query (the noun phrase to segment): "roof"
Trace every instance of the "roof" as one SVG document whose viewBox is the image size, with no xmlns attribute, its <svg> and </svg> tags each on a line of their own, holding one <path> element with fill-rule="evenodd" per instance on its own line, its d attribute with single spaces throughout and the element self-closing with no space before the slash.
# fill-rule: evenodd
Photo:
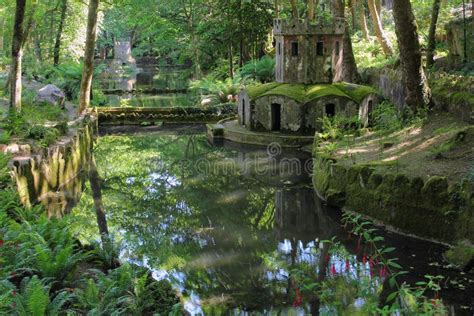
<svg viewBox="0 0 474 316">
<path fill-rule="evenodd" d="M 377 93 L 377 91 L 371 87 L 343 82 L 330 84 L 299 84 L 279 83 L 273 82 L 270 83 L 254 86 L 247 89 L 247 92 L 251 100 L 255 100 L 267 96 L 285 96 L 294 100 L 299 103 L 304 104 L 323 97 L 332 96 L 344 97 L 359 103 L 369 94 Z"/>
</svg>

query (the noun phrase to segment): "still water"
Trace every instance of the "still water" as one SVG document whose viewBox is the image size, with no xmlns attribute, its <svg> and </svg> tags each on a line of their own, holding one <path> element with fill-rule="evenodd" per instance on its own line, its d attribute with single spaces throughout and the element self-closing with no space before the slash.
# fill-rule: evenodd
<svg viewBox="0 0 474 316">
<path fill-rule="evenodd" d="M 366 315 L 375 308 L 387 293 L 387 276 L 368 262 L 369 251 L 341 226 L 339 211 L 325 206 L 314 193 L 308 171 L 311 167 L 309 157 L 301 152 L 286 152 L 277 147 L 267 148 L 243 148 L 231 143 L 218 147 L 209 145 L 201 127 L 177 126 L 145 134 L 104 136 L 99 139 L 94 151 L 103 183 L 103 196 L 110 231 L 123 246 L 120 259 L 146 266 L 152 270 L 156 279 L 169 279 L 185 299 L 185 310 L 192 315 L 246 315 L 250 314 L 315 315 Z M 403 278 L 412 284 L 423 279 L 425 274 L 443 275 L 449 280 L 464 285 L 464 291 L 445 283 L 440 294 L 448 309 L 459 314 L 469 314 L 472 302 L 473 276 L 445 268 L 441 258 L 444 247 L 381 231 L 387 244 L 399 249 L 390 255 L 399 258 L 399 263 L 410 273 Z M 95 219 L 92 215 L 93 201 L 88 187 L 73 215 L 79 224 L 77 230 L 83 241 L 98 239 Z M 334 240 L 324 244 L 322 240 Z"/>
<path fill-rule="evenodd" d="M 105 92 L 106 90 L 123 91 L 120 93 L 107 94 L 108 101 L 107 106 L 118 107 L 186 107 L 195 106 L 198 100 L 197 96 L 187 91 L 190 82 L 191 72 L 187 69 L 160 68 L 156 65 L 145 64 L 141 65 L 137 69 L 128 73 L 120 73 L 116 74 L 110 73 L 103 76 L 99 81 L 100 86 Z M 171 92 L 148 93 L 139 91 L 154 91 L 167 90 Z"/>
</svg>

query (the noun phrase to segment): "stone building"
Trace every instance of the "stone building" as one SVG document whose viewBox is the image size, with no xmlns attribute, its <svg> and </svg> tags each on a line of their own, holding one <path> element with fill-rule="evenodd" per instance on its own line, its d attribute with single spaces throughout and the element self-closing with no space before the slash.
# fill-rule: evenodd
<svg viewBox="0 0 474 316">
<path fill-rule="evenodd" d="M 118 41 L 114 43 L 114 60 L 117 64 L 125 66 L 126 65 L 133 66 L 137 63 L 136 62 L 132 55 L 132 49 L 131 42 L 127 40 L 121 40 L 123 41 Z"/>
<path fill-rule="evenodd" d="M 306 19 L 302 21 L 298 20 L 286 20 L 274 19 L 274 25 L 273 32 L 276 44 L 276 62 L 275 77 L 277 83 L 302 83 L 306 84 L 319 83 L 331 83 L 337 68 L 341 68 L 342 58 L 342 39 L 344 32 L 344 19 L 336 18 L 331 24 L 315 24 Z"/>
<path fill-rule="evenodd" d="M 327 116 L 331 117 L 338 115 L 349 117 L 358 116 L 363 125 L 369 125 L 369 114 L 378 103 L 378 96 L 375 90 L 370 87 L 346 83 L 332 83 L 335 76 L 342 66 L 342 39 L 344 31 L 344 20 L 336 18 L 325 24 L 315 24 L 308 21 L 292 20 L 286 21 L 275 19 L 273 29 L 276 45 L 276 67 L 275 72 L 276 82 L 255 86 L 241 91 L 238 98 L 238 124 L 251 131 L 267 131 L 310 135 L 321 128 L 320 118 Z"/>
</svg>

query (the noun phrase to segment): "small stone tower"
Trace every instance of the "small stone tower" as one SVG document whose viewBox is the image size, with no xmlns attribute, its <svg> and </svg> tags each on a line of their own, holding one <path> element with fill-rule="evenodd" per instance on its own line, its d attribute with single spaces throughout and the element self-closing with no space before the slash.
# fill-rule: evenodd
<svg viewBox="0 0 474 316">
<path fill-rule="evenodd" d="M 275 69 L 276 82 L 281 83 L 300 83 L 305 84 L 328 83 L 332 83 L 334 76 L 342 65 L 342 41 L 344 33 L 344 19 L 340 18 L 333 18 L 331 22 L 322 24 L 298 19 L 287 20 L 275 19 L 273 31 L 276 44 L 276 71 Z"/>
</svg>

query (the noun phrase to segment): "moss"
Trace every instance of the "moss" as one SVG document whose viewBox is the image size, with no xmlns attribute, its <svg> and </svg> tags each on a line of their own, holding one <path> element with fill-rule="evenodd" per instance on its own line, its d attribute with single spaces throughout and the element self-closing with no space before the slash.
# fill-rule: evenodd
<svg viewBox="0 0 474 316">
<path fill-rule="evenodd" d="M 383 176 L 379 174 L 373 172 L 369 178 L 368 183 L 368 187 L 371 189 L 377 189 L 382 182 L 383 180 Z"/>
<path fill-rule="evenodd" d="M 349 168 L 346 175 L 347 182 L 348 184 L 359 183 L 359 168 L 358 168 L 354 166 L 350 168 Z"/>
<path fill-rule="evenodd" d="M 467 265 L 473 260 L 474 260 L 474 247 L 470 246 L 466 241 L 465 243 L 461 243 L 459 244 L 455 247 L 445 252 L 445 258 L 451 263 L 461 268 L 463 268 Z"/>
<path fill-rule="evenodd" d="M 424 180 L 420 177 L 416 177 L 411 180 L 411 185 L 410 183 L 412 193 L 419 194 L 424 186 Z"/>
<path fill-rule="evenodd" d="M 350 98 L 358 103 L 359 103 L 369 94 L 375 94 L 378 92 L 370 86 L 366 86 L 353 84 L 343 82 L 341 83 L 336 83 L 332 85 L 334 86 L 350 97 Z"/>
<path fill-rule="evenodd" d="M 261 96 L 267 96 L 271 95 L 284 96 L 288 97 L 298 102 L 299 103 L 305 103 L 306 101 L 306 85 L 302 84 L 282 84 L 262 94 Z"/>
<path fill-rule="evenodd" d="M 331 167 L 330 187 L 336 190 L 345 190 L 346 182 L 346 177 L 347 171 L 345 167 L 341 165 L 337 164 L 333 164 Z"/>
<path fill-rule="evenodd" d="M 331 178 L 330 168 L 333 163 L 331 160 L 327 160 L 322 158 L 314 158 L 314 164 L 313 181 L 313 185 L 316 191 L 320 194 L 324 196 L 329 186 L 330 176 Z"/>
<path fill-rule="evenodd" d="M 323 97 L 332 96 L 337 96 L 346 98 L 351 99 L 351 97 L 339 89 L 337 87 L 334 83 L 333 85 L 327 84 L 321 84 L 317 85 L 312 85 L 307 87 L 306 99 L 306 103 Z"/>
<path fill-rule="evenodd" d="M 252 100 L 265 96 L 275 95 L 288 97 L 302 104 L 324 97 L 335 96 L 346 98 L 354 101 L 360 103 L 366 95 L 377 92 L 371 87 L 346 83 L 324 84 L 315 84 L 311 85 L 299 84 L 287 84 L 275 83 L 271 83 L 254 86 L 247 89 L 247 93 Z"/>
<path fill-rule="evenodd" d="M 448 185 L 449 187 L 448 182 L 446 178 L 444 177 L 436 176 L 432 176 L 434 177 L 429 178 L 425 185 L 422 189 L 422 193 L 427 196 L 431 198 L 432 197 L 445 198 L 447 197 Z"/>
<path fill-rule="evenodd" d="M 274 82 L 273 82 L 271 83 L 263 84 L 250 87 L 247 89 L 247 93 L 251 99 L 255 100 L 254 99 L 258 98 L 268 91 L 273 89 L 282 84 Z"/>
<path fill-rule="evenodd" d="M 346 193 L 341 191 L 330 189 L 329 188 L 326 192 L 325 196 L 328 203 L 328 204 L 333 205 L 340 206 L 338 207 L 343 207 L 346 201 Z"/>
</svg>

